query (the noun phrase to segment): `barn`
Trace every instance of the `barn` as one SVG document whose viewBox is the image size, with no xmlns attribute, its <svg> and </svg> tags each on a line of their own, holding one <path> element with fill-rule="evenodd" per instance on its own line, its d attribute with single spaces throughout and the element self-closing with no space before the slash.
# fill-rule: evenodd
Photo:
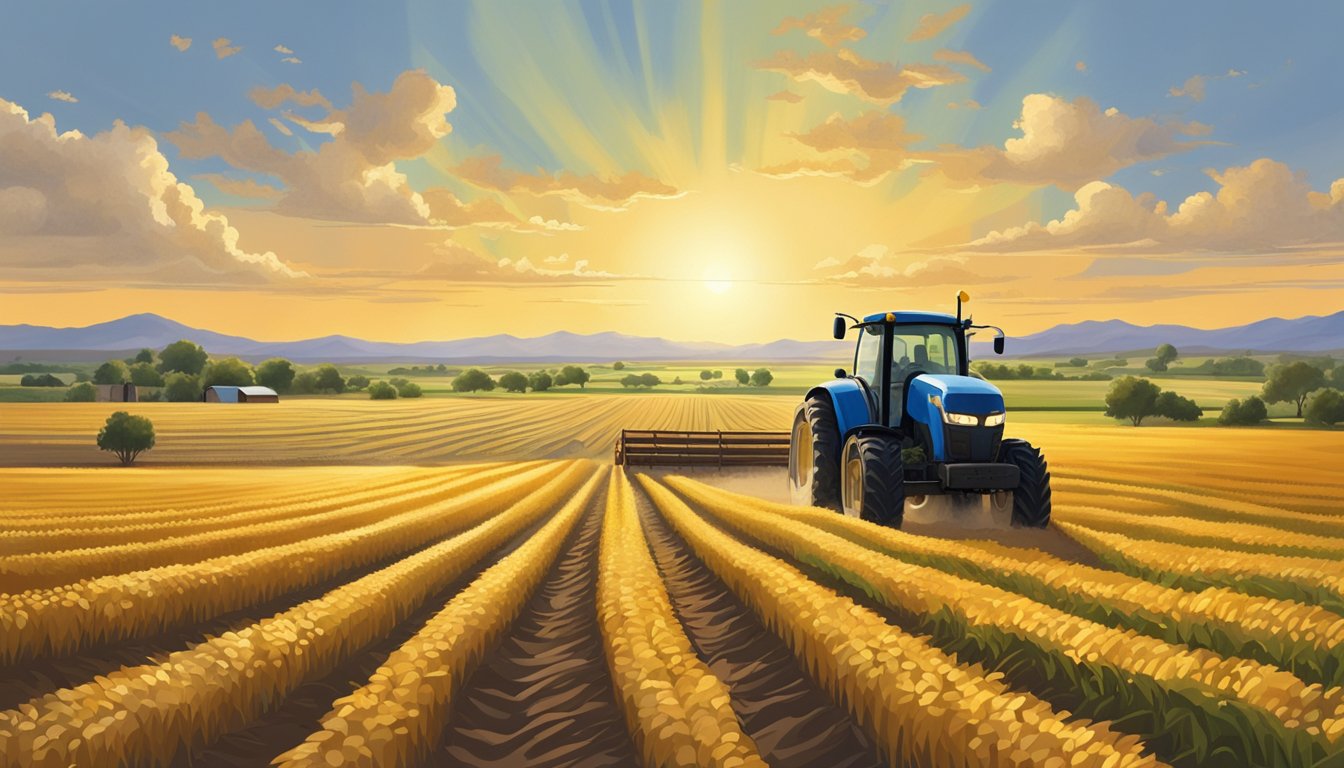
<svg viewBox="0 0 1344 768">
<path fill-rule="evenodd" d="M 95 400 L 99 402 L 138 402 L 138 394 L 136 385 L 128 383 L 122 384 L 103 384 L 95 385 L 96 392 Z"/>
<path fill-rule="evenodd" d="M 228 386 L 214 385 L 206 388 L 203 394 L 203 401 L 208 402 L 233 403 L 279 403 L 278 393 L 269 387 L 259 386 Z"/>
</svg>

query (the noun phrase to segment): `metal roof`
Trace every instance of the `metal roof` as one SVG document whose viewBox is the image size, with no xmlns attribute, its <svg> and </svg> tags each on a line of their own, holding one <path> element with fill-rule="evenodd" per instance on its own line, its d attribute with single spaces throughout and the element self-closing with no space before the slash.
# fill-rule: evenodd
<svg viewBox="0 0 1344 768">
<path fill-rule="evenodd" d="M 277 392 L 271 388 L 263 386 L 245 386 L 235 388 L 249 396 L 278 396 Z"/>
<path fill-rule="evenodd" d="M 889 313 L 885 312 L 872 314 L 864 317 L 862 322 L 877 322 L 884 321 L 887 314 L 892 314 L 896 317 L 894 322 L 899 324 L 908 323 L 955 324 L 957 320 L 953 315 L 942 313 L 911 311 L 898 311 Z"/>
<path fill-rule="evenodd" d="M 215 392 L 220 402 L 237 403 L 240 399 L 240 393 L 248 397 L 265 396 L 278 396 L 274 390 L 268 387 L 260 386 L 246 386 L 212 385 L 205 390 Z"/>
</svg>

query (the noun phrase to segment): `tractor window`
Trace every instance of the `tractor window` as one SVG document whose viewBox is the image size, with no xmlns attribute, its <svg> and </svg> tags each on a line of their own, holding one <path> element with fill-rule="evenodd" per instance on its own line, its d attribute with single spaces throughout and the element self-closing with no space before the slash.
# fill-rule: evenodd
<svg viewBox="0 0 1344 768">
<path fill-rule="evenodd" d="M 875 388 L 880 387 L 879 372 L 879 361 L 881 356 L 882 336 L 882 328 L 878 326 L 867 326 L 862 329 L 857 348 L 854 369 L 854 374 L 867 382 L 870 387 Z"/>
<path fill-rule="evenodd" d="M 955 374 L 959 372 L 957 344 L 952 326 L 929 324 L 909 325 L 898 325 L 893 328 L 893 339 L 891 381 L 892 396 L 891 405 L 891 426 L 899 426 L 905 407 L 904 382 L 912 373 Z"/>
</svg>

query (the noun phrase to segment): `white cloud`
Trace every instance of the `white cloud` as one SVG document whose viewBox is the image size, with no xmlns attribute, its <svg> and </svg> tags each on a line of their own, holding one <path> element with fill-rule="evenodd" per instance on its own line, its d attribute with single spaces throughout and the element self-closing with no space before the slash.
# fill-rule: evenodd
<svg viewBox="0 0 1344 768">
<path fill-rule="evenodd" d="M 886 245 L 870 244 L 849 257 L 828 257 L 818 262 L 813 269 L 825 272 L 824 280 L 860 286 L 894 286 L 913 287 L 952 284 L 970 284 L 983 281 L 984 277 L 975 274 L 966 267 L 967 259 L 960 257 L 925 257 L 921 259 L 895 254 Z"/>
<path fill-rule="evenodd" d="M 282 44 L 278 44 L 272 49 L 276 52 L 287 55 L 291 55 L 295 52 Z"/>
<path fill-rule="evenodd" d="M 898 102 L 910 88 L 924 89 L 961 82 L 966 79 L 962 74 L 943 65 L 911 64 L 898 66 L 891 63 L 867 60 L 852 50 L 841 48 L 803 56 L 788 50 L 777 51 L 774 56 L 755 65 L 758 69 L 785 74 L 799 82 L 815 82 L 833 92 L 852 95 L 875 104 L 888 105 Z"/>
<path fill-rule="evenodd" d="M 293 103 L 302 107 L 320 106 L 329 110 L 333 108 L 330 100 L 315 88 L 308 91 L 300 91 L 288 84 L 283 83 L 273 88 L 255 87 L 248 94 L 249 98 L 256 104 L 264 109 L 275 109 L 287 103 Z"/>
<path fill-rule="evenodd" d="M 52 91 L 47 94 L 50 99 L 68 103 L 76 103 L 80 100 L 67 91 L 58 90 Z"/>
<path fill-rule="evenodd" d="M 1064 248 L 1129 246 L 1129 250 L 1158 253 L 1196 251 L 1232 252 L 1344 241 L 1344 179 L 1336 180 L 1326 192 L 1313 191 L 1303 177 L 1283 164 L 1263 157 L 1248 165 L 1209 173 L 1219 186 L 1216 192 L 1200 192 L 1186 198 L 1174 212 L 1169 212 L 1166 204 L 1150 195 L 1133 196 L 1123 188 L 1098 181 L 1081 187 L 1075 195 L 1076 207 L 1061 218 L 1044 224 L 1035 222 L 990 233 L 969 245 L 974 249 L 996 251 L 1049 250 Z"/>
<path fill-rule="evenodd" d="M 506 192 L 524 192 L 539 196 L 555 195 L 585 206 L 606 209 L 620 209 L 640 198 L 670 198 L 681 194 L 676 188 L 638 172 L 633 171 L 619 177 L 606 178 L 563 171 L 553 174 L 542 172 L 527 174 L 505 168 L 499 155 L 468 157 L 454 170 L 462 179 L 478 187 Z"/>
<path fill-rule="evenodd" d="M 212 43 L 213 49 L 218 59 L 225 59 L 238 53 L 242 50 L 241 46 L 233 46 L 230 39 L 221 37 L 216 39 Z"/>
<path fill-rule="evenodd" d="M 542 261 L 551 266 L 537 266 L 527 257 L 490 259 L 454 241 L 447 241 L 435 249 L 435 261 L 417 273 L 416 277 L 461 282 L 527 282 L 619 279 L 620 275 L 589 269 L 589 260 L 577 259 L 570 264 L 568 254 L 563 254 L 554 262 L 550 256 Z"/>
<path fill-rule="evenodd" d="M 286 57 L 281 59 L 282 63 L 297 64 L 301 64 L 302 62 L 299 58 L 291 56 L 292 57 Z"/>
<path fill-rule="evenodd" d="M 231 284 L 273 281 L 303 276 L 271 254 L 246 251 L 238 245 L 239 234 L 223 215 L 206 210 L 192 187 L 176 178 L 149 131 L 116 122 L 111 129 L 89 137 L 77 131 L 58 133 L 51 114 L 33 118 L 16 104 L 0 99 L 0 233 L 0 260 L 9 275 L 22 274 L 33 279 L 70 281 L 118 279 L 154 282 Z"/>
<path fill-rule="evenodd" d="M 762 173 L 775 176 L 820 175 L 846 176 L 863 183 L 874 183 L 893 171 L 905 168 L 914 162 L 906 147 L 922 137 L 906 133 L 904 118 L 882 110 L 872 110 L 849 120 L 836 114 L 805 133 L 791 133 L 790 137 L 820 153 L 820 157 L 761 169 Z M 865 161 L 861 166 L 853 160 L 860 157 Z M 844 157 L 835 157 L 835 153 L 843 153 Z"/>
<path fill-rule="evenodd" d="M 188 50 L 192 43 L 192 38 L 179 36 L 180 35 L 173 34 L 170 38 L 170 44 L 180 52 L 184 52 Z"/>
<path fill-rule="evenodd" d="M 951 180 L 979 184 L 998 181 L 1037 185 L 1053 184 L 1070 191 L 1132 165 L 1188 150 L 1206 142 L 1180 140 L 1185 137 L 1207 135 L 1209 128 L 1198 123 L 1158 122 L 1150 118 L 1130 118 L 1114 108 L 1101 110 L 1096 103 L 1082 96 L 1071 102 L 1048 94 L 1030 94 L 1023 99 L 1021 116 L 1014 125 L 1023 135 L 1006 140 L 1002 148 L 988 146 L 971 149 L 953 149 L 924 154 Z"/>
<path fill-rule="evenodd" d="M 330 112 L 317 123 L 332 129 L 335 135 L 316 149 L 288 153 L 274 147 L 250 120 L 227 130 L 204 113 L 167 136 L 187 158 L 219 157 L 237 169 L 273 176 L 283 183 L 284 195 L 276 205 L 279 212 L 312 218 L 377 223 L 430 224 L 430 207 L 396 167 L 397 161 L 421 157 L 452 130 L 446 116 L 456 107 L 455 92 L 418 69 L 400 74 L 387 93 L 368 92 L 356 83 L 350 107 Z M 262 103 L 278 103 L 273 91 L 262 94 Z"/>
</svg>

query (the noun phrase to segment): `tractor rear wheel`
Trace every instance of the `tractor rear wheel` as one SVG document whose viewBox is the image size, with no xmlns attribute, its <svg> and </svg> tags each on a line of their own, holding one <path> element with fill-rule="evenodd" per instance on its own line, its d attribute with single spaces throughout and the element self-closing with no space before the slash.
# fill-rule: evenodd
<svg viewBox="0 0 1344 768">
<path fill-rule="evenodd" d="M 840 434 L 834 408 L 828 394 L 810 395 L 796 411 L 791 435 L 789 468 L 791 502 L 797 506 L 814 506 L 839 510 L 840 506 L 839 496 Z"/>
<path fill-rule="evenodd" d="M 841 467 L 842 507 L 844 514 L 879 524 L 900 528 L 903 519 L 904 505 L 904 472 L 900 442 L 884 435 L 868 435 L 858 434 L 849 438 L 845 445 Z"/>
<path fill-rule="evenodd" d="M 1026 441 L 1018 439 L 1007 439 L 1002 442 L 999 454 L 999 461 L 1017 466 L 1020 473 L 1019 485 L 1013 492 L 1013 507 L 1012 520 L 1015 525 L 1042 528 L 1048 525 L 1051 515 L 1051 491 L 1048 465 L 1041 451 Z"/>
</svg>

